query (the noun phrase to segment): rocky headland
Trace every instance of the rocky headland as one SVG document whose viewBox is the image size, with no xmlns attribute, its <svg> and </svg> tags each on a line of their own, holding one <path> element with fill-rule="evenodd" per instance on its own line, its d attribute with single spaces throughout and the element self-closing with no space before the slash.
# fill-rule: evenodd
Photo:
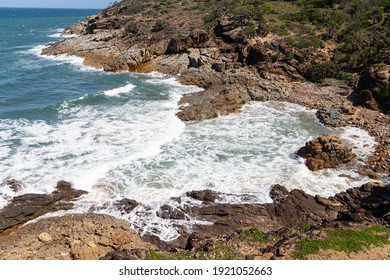
<svg viewBox="0 0 390 280">
<path fill-rule="evenodd" d="M 330 74 L 318 83 L 313 83 L 313 67 L 332 60 L 337 51 L 336 39 L 325 40 L 319 45 L 313 37 L 307 47 L 287 39 L 291 37 L 265 28 L 265 23 L 276 15 L 282 18 L 287 15 L 286 7 L 298 13 L 298 6 L 289 2 L 258 3 L 262 14 L 237 12 L 234 1 L 127 1 L 118 3 L 76 25 L 67 28 L 64 33 L 78 36 L 50 45 L 42 51 L 43 55 L 67 54 L 82 57 L 86 65 L 114 72 L 124 71 L 143 72 L 157 71 L 176 76 L 181 83 L 200 86 L 202 91 L 183 96 L 179 103 L 177 116 L 183 121 L 198 121 L 236 112 L 245 104 L 252 101 L 282 100 L 295 103 L 317 110 L 318 120 L 328 127 L 354 126 L 367 130 L 378 142 L 375 152 L 358 172 L 373 179 L 386 178 L 390 175 L 390 119 L 387 100 L 381 95 L 390 82 L 390 65 L 388 56 L 383 58 L 383 63 L 356 68 L 353 74 L 343 81 L 335 80 Z M 6 207 L 0 210 L 0 259 L 147 259 L 157 255 L 172 258 L 185 255 L 195 259 L 216 257 L 228 258 L 227 253 L 219 250 L 222 243 L 237 249 L 235 257 L 249 259 L 283 259 L 294 258 L 299 241 L 324 239 L 335 229 L 363 230 L 374 225 L 389 226 L 390 186 L 375 181 L 328 198 L 311 195 L 299 190 L 289 191 L 281 185 L 273 185 L 269 194 L 274 202 L 262 204 L 220 204 L 217 197 L 224 195 L 208 190 L 190 192 L 182 195 L 200 201 L 201 205 L 174 209 L 167 205 L 162 205 L 157 214 L 160 218 L 180 221 L 188 216 L 212 223 L 208 225 L 197 225 L 190 231 L 182 227 L 180 237 L 168 244 L 151 235 L 139 237 L 127 222 L 106 215 L 88 214 L 45 218 L 45 214 L 72 208 L 72 201 L 83 195 L 82 191 L 74 190 L 67 182 L 59 182 L 56 191 L 48 195 L 23 195 L 15 197 Z M 303 144 L 297 154 L 305 158 L 309 170 L 333 168 L 340 164 L 354 164 L 355 155 L 336 136 L 327 135 Z M 139 203 L 134 200 L 123 200 L 116 203 L 119 210 L 131 212 Z M 375 258 L 390 259 L 389 249 Z M 338 258 L 333 254 L 325 252 L 317 258 Z M 10 181 L 11 185 L 17 190 L 18 182 Z M 231 6 L 217 6 L 223 2 L 229 2 Z M 274 13 L 268 13 L 266 7 L 274 8 Z M 371 258 L 363 254 L 358 258 Z M 39 217 L 37 221 L 25 224 Z"/>
</svg>

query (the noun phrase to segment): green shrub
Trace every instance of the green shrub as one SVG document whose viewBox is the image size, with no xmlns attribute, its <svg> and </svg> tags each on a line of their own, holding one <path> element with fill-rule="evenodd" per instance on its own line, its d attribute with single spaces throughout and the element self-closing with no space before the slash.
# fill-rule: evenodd
<svg viewBox="0 0 390 280">
<path fill-rule="evenodd" d="M 300 34 L 296 35 L 290 36 L 286 38 L 286 42 L 291 45 L 301 49 L 312 48 L 320 48 L 324 47 L 324 42 L 320 39 L 315 36 L 311 35 Z"/>
<path fill-rule="evenodd" d="M 246 26 L 246 28 L 245 26 L 242 32 L 245 38 L 246 37 L 254 37 L 256 35 L 256 31 L 254 27 L 250 26 Z"/>
<path fill-rule="evenodd" d="M 380 95 L 381 97 L 386 99 L 390 99 L 390 84 L 388 81 L 387 83 L 381 86 L 380 91 Z"/>
<path fill-rule="evenodd" d="M 161 254 L 158 253 L 152 250 L 151 250 L 148 255 L 146 259 L 149 260 L 163 260 L 167 259 L 166 257 Z"/>
<path fill-rule="evenodd" d="M 311 227 L 310 223 L 302 221 L 302 222 L 299 223 L 299 227 L 301 231 L 306 232 L 308 232 L 311 228 Z"/>
<path fill-rule="evenodd" d="M 272 55 L 271 58 L 271 62 L 274 63 L 278 61 L 279 59 L 279 54 L 274 54 L 276 55 Z"/>
<path fill-rule="evenodd" d="M 130 22 L 127 26 L 124 31 L 124 35 L 128 35 L 131 34 L 135 35 L 139 33 L 139 29 L 136 23 L 134 22 Z"/>
<path fill-rule="evenodd" d="M 311 64 L 308 66 L 306 71 L 304 75 L 309 80 L 313 82 L 317 82 L 318 83 L 323 81 L 323 79 L 328 78 L 332 78 L 336 76 L 339 71 L 338 66 L 332 62 L 330 61 L 326 61 L 318 64 Z"/>
</svg>

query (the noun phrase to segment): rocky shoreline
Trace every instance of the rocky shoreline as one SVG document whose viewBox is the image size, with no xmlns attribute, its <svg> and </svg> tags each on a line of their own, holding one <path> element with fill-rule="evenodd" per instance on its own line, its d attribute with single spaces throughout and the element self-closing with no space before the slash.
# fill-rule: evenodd
<svg viewBox="0 0 390 280">
<path fill-rule="evenodd" d="M 0 259 L 149 259 L 151 252 L 167 256 L 174 256 L 182 251 L 196 258 L 200 253 L 213 255 L 221 244 L 230 244 L 236 235 L 241 236 L 250 232 L 260 232 L 270 239 L 263 243 L 259 243 L 238 239 L 245 248 L 241 248 L 241 257 L 247 259 L 279 259 L 292 258 L 296 242 L 308 238 L 322 238 L 330 228 L 363 228 L 372 225 L 390 226 L 390 186 L 372 182 L 340 193 L 328 198 L 310 195 L 300 190 L 289 191 L 281 185 L 274 185 L 270 192 L 273 203 L 255 204 L 224 204 L 217 201 L 223 194 L 209 190 L 188 192 L 184 195 L 199 201 L 200 205 L 174 209 L 167 205 L 161 206 L 157 214 L 164 219 L 181 220 L 188 216 L 201 220 L 211 222 L 207 225 L 195 225 L 191 232 L 183 230 L 180 237 L 172 242 L 167 243 L 151 235 L 140 236 L 131 228 L 129 222 L 105 215 L 89 213 L 85 214 L 74 214 L 57 217 L 41 218 L 29 224 L 25 222 L 33 220 L 40 214 L 53 212 L 52 204 L 46 202 L 50 199 L 54 199 L 56 205 L 68 205 L 80 194 L 65 182 L 59 182 L 55 191 L 49 195 L 24 195 L 14 198 L 12 202 L 0 212 L 1 227 L 0 242 Z M 131 211 L 138 204 L 134 201 L 119 201 L 117 206 L 124 211 Z M 180 197 L 170 198 L 179 201 Z M 40 211 L 38 215 L 32 208 Z"/>
<path fill-rule="evenodd" d="M 269 34 L 248 39 L 240 37 L 237 33 L 241 23 L 234 18 L 225 18 L 219 21 L 212 34 L 203 30 L 188 31 L 179 38 L 160 31 L 155 32 L 159 20 L 137 18 L 148 30 L 152 30 L 152 35 L 140 31 L 129 35 L 122 29 L 125 22 L 133 18 L 129 16 L 118 15 L 119 4 L 103 11 L 99 14 L 90 17 L 85 21 L 66 29 L 64 33 L 78 36 L 55 43 L 42 50 L 43 55 L 54 55 L 64 54 L 82 57 L 85 65 L 113 72 L 129 71 L 134 72 L 147 72 L 158 71 L 162 73 L 176 76 L 180 83 L 202 87 L 202 91 L 183 96 L 179 103 L 179 111 L 176 115 L 183 121 L 196 121 L 213 118 L 240 110 L 244 104 L 255 101 L 283 100 L 318 110 L 317 116 L 324 125 L 331 127 L 355 126 L 367 130 L 377 141 L 376 153 L 368 160 L 367 169 L 390 175 L 390 116 L 380 111 L 373 96 L 368 94 L 366 88 L 371 87 L 373 91 L 377 85 L 390 80 L 390 67 L 383 66 L 364 73 L 361 77 L 355 77 L 348 85 L 332 80 L 327 81 L 321 86 L 306 82 L 300 75 L 302 65 L 298 56 L 293 59 L 279 59 L 277 63 L 272 63 L 272 56 L 276 54 L 299 51 L 285 44 L 281 38 L 274 34 Z M 313 60 L 321 58 L 323 54 L 316 54 L 320 57 L 310 57 L 315 54 L 309 54 L 302 60 Z M 174 12 L 173 16 L 184 20 Z"/>
<path fill-rule="evenodd" d="M 188 192 L 183 195 L 199 201 L 202 205 L 175 209 L 163 204 L 157 214 L 164 219 L 181 220 L 188 216 L 212 223 L 212 225 L 195 225 L 191 232 L 183 228 L 180 237 L 170 243 L 164 242 L 152 235 L 139 236 L 127 222 L 101 214 L 76 214 L 39 219 L 31 223 L 25 223 L 49 213 L 72 209 L 72 201 L 83 195 L 82 191 L 74 190 L 68 182 L 59 182 L 56 191 L 48 195 L 37 195 L 29 194 L 15 197 L 9 205 L 0 210 L 0 259 L 148 259 L 154 251 L 170 257 L 185 251 L 195 258 L 214 254 L 219 244 L 228 244 L 248 231 L 259 231 L 267 237 L 267 242 L 259 244 L 251 241 L 239 239 L 241 257 L 247 259 L 292 259 L 295 243 L 306 238 L 315 239 L 323 237 L 327 229 L 338 228 L 356 228 L 377 225 L 389 226 L 390 198 L 390 186 L 375 182 L 351 189 L 328 198 L 310 195 L 298 190 L 289 191 L 278 185 L 272 186 L 270 194 L 273 202 L 261 204 L 218 204 L 218 197 L 224 195 L 210 190 Z M 331 81 L 322 86 L 306 82 L 299 75 L 299 56 L 286 63 L 269 64 L 273 54 L 272 49 L 288 49 L 277 36 L 267 35 L 244 42 L 237 34 L 238 22 L 228 18 L 220 21 L 216 29 L 216 39 L 203 30 L 189 31 L 180 38 L 158 34 L 153 37 L 136 34 L 125 37 L 120 22 L 128 22 L 130 18 L 116 15 L 112 7 L 84 22 L 66 29 L 65 33 L 80 35 L 52 45 L 42 51 L 43 55 L 67 54 L 82 57 L 86 65 L 110 71 L 159 72 L 177 76 L 180 83 L 201 86 L 203 91 L 183 96 L 179 103 L 178 117 L 183 121 L 196 121 L 213 118 L 235 112 L 251 101 L 281 100 L 299 104 L 311 109 L 316 109 L 318 119 L 325 125 L 332 127 L 353 126 L 367 130 L 378 142 L 375 154 L 369 157 L 361 173 L 373 179 L 390 176 L 390 116 L 379 111 L 371 97 L 360 93 L 363 86 L 356 83 L 349 86 Z M 318 159 L 338 158 L 341 150 L 352 161 L 353 155 L 336 141 L 337 147 L 327 155 L 319 155 L 312 166 L 333 167 L 333 165 L 319 164 Z M 131 211 L 139 204 L 131 199 L 116 202 L 121 211 Z M 144 23 L 151 28 L 159 28 L 156 21 Z M 390 70 L 387 69 L 383 79 L 390 79 Z M 9 182 L 17 190 L 18 182 Z M 380 257 L 390 259 L 388 254 Z"/>
</svg>

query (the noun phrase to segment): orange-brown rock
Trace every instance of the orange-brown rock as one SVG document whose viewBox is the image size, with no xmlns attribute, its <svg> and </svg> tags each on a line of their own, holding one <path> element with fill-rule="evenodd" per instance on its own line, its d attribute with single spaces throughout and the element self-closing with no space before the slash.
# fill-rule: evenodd
<svg viewBox="0 0 390 280">
<path fill-rule="evenodd" d="M 308 142 L 307 142 L 305 146 L 298 150 L 298 155 L 306 159 L 306 165 L 310 170 L 314 171 L 326 168 L 333 168 L 341 164 L 351 163 L 356 157 L 352 152 L 352 148 L 349 147 L 342 144 L 341 140 L 338 136 L 328 135 L 324 135 L 316 139 Z"/>
<path fill-rule="evenodd" d="M 67 260 L 71 259 L 86 260 L 95 260 L 103 257 L 113 250 L 156 250 L 155 246 L 141 240 L 140 236 L 130 228 L 130 224 L 126 221 L 117 219 L 111 216 L 95 214 L 77 214 L 60 217 L 56 217 L 40 220 L 17 229 L 6 234 L 0 235 L 0 259 L 5 260 L 19 260 L 30 259 L 39 260 L 43 259 L 58 260 Z"/>
</svg>

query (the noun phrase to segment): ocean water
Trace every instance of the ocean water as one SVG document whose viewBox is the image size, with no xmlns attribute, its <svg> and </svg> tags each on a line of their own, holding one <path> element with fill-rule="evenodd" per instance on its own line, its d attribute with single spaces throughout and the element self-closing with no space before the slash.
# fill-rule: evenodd
<svg viewBox="0 0 390 280">
<path fill-rule="evenodd" d="M 244 107 L 241 112 L 206 121 L 183 123 L 175 116 L 181 95 L 200 90 L 193 86 L 183 86 L 173 77 L 157 73 L 143 74 L 109 73 L 83 66 L 81 58 L 68 56 L 46 57 L 39 54 L 48 43 L 65 39 L 60 36 L 63 28 L 97 12 L 92 10 L 20 9 L 0 8 L 0 210 L 15 196 L 27 193 L 51 193 L 59 180 L 70 181 L 75 188 L 89 191 L 76 204 L 74 212 L 102 212 L 129 220 L 134 227 L 144 233 L 153 233 L 168 241 L 177 237 L 176 223 L 189 228 L 195 223 L 201 223 L 191 217 L 181 222 L 158 218 L 155 211 L 166 202 L 174 207 L 199 203 L 189 199 L 182 199 L 181 204 L 169 198 L 181 196 L 191 190 L 210 189 L 226 193 L 221 202 L 241 203 L 246 193 L 252 202 L 270 202 L 269 191 L 273 184 L 282 184 L 289 189 L 298 188 L 313 194 L 328 196 L 345 189 L 363 184 L 366 180 L 353 171 L 343 168 L 310 172 L 295 152 L 308 141 L 325 133 L 336 133 L 353 146 L 360 162 L 372 152 L 376 141 L 365 132 L 354 127 L 331 131 L 316 120 L 314 112 L 297 105 L 280 102 L 253 103 Z M 122 214 L 112 207 L 113 202 L 124 198 L 134 199 L 141 203 L 131 214 Z M 6 184 L 10 179 L 21 181 L 22 189 L 16 193 Z"/>
</svg>

